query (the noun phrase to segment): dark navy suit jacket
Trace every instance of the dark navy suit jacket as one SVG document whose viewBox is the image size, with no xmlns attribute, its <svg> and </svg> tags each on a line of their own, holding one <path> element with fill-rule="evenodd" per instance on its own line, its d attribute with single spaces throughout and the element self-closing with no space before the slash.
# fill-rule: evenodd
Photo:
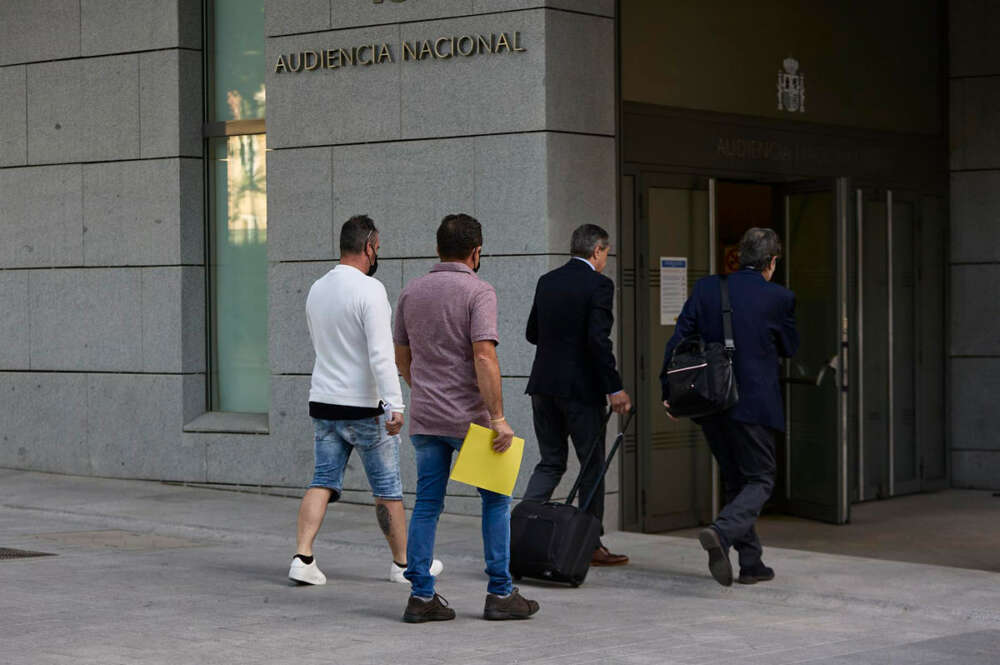
<svg viewBox="0 0 1000 665">
<path fill-rule="evenodd" d="M 794 317 L 795 299 L 793 292 L 779 285 L 766 281 L 758 271 L 744 269 L 728 277 L 733 319 L 735 350 L 734 366 L 740 397 L 739 402 L 728 413 L 728 417 L 741 422 L 763 425 L 782 432 L 785 428 L 781 387 L 779 357 L 792 357 L 800 344 Z M 693 334 L 700 334 L 706 342 L 723 342 L 723 329 L 720 284 L 719 276 L 709 276 L 698 281 L 678 320 L 674 334 L 666 345 L 661 384 L 665 386 L 666 366 L 674 349 L 681 340 Z"/>
<path fill-rule="evenodd" d="M 542 276 L 538 281 L 526 331 L 526 339 L 537 348 L 526 392 L 531 395 L 548 395 L 590 404 L 605 405 L 608 396 L 622 389 L 610 338 L 614 320 L 613 313 L 614 284 L 611 279 L 595 271 L 583 261 L 573 258 L 565 265 Z"/>
</svg>

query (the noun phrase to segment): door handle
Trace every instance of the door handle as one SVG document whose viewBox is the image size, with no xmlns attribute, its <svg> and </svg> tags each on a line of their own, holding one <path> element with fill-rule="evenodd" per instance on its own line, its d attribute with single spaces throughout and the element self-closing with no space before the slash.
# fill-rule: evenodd
<svg viewBox="0 0 1000 665">
<path fill-rule="evenodd" d="M 810 377 L 809 373 L 801 363 L 795 363 L 793 369 L 797 371 L 798 376 L 793 376 L 783 377 L 782 381 L 787 384 L 820 386 L 829 371 L 833 370 L 834 381 L 839 384 L 840 355 L 836 354 L 829 359 L 820 369 L 814 378 Z"/>
<path fill-rule="evenodd" d="M 840 355 L 835 353 L 820 370 L 816 378 L 815 385 L 820 386 L 828 370 L 833 370 L 833 373 L 835 384 L 839 384 L 840 368 Z"/>
</svg>

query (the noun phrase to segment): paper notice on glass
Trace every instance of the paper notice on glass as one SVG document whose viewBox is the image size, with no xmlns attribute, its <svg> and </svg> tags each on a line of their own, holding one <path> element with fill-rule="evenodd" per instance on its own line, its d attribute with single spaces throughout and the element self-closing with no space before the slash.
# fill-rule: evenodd
<svg viewBox="0 0 1000 665">
<path fill-rule="evenodd" d="M 450 478 L 456 481 L 510 496 L 514 489 L 522 460 L 524 447 L 524 439 L 515 437 L 510 447 L 501 454 L 492 449 L 492 443 L 496 433 L 492 430 L 471 423 L 468 432 L 451 473 Z"/>
<path fill-rule="evenodd" d="M 660 257 L 660 325 L 669 326 L 675 325 L 688 296 L 687 272 L 688 262 L 687 257 Z"/>
</svg>

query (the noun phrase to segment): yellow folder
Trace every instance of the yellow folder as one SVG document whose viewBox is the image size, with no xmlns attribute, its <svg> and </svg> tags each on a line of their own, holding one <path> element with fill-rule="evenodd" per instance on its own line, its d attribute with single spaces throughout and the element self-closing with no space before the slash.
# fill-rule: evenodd
<svg viewBox="0 0 1000 665">
<path fill-rule="evenodd" d="M 469 429 L 451 473 L 451 479 L 460 482 L 510 496 L 514 489 L 522 460 L 525 439 L 514 437 L 511 446 L 501 454 L 492 449 L 492 443 L 497 432 L 471 423 Z"/>
</svg>

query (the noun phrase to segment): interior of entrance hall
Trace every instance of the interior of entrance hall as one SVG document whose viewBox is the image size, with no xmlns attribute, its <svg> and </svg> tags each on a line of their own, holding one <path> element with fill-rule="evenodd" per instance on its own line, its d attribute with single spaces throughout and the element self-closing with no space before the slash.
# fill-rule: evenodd
<svg viewBox="0 0 1000 665">
<path fill-rule="evenodd" d="M 623 207 L 623 350 L 626 375 L 644 412 L 623 463 L 623 505 L 627 525 L 646 531 L 662 531 L 708 522 L 718 507 L 718 485 L 700 428 L 689 421 L 671 421 L 662 410 L 657 376 L 665 344 L 674 331 L 676 312 L 667 312 L 662 297 L 668 275 L 660 271 L 661 260 L 682 258 L 687 262 L 686 289 L 702 276 L 739 270 L 738 242 L 746 230 L 754 226 L 773 227 L 782 239 L 785 252 L 774 279 L 796 292 L 797 326 L 803 343 L 795 357 L 779 367 L 784 393 L 787 433 L 777 443 L 778 474 L 770 509 L 840 524 L 849 520 L 850 504 L 943 487 L 947 483 L 943 412 L 943 264 L 939 250 L 945 236 L 940 196 L 862 187 L 845 178 L 802 178 L 768 182 L 717 178 L 642 170 L 624 175 L 623 193 L 634 202 Z"/>
<path fill-rule="evenodd" d="M 663 291 L 678 275 L 661 271 L 661 258 L 685 259 L 687 290 L 701 277 L 738 268 L 738 239 L 753 225 L 776 229 L 786 250 L 774 280 L 794 290 L 802 345 L 796 357 L 779 368 L 784 393 L 787 435 L 777 443 L 779 470 L 769 510 L 838 524 L 850 521 L 852 504 L 950 486 L 945 429 L 945 265 L 947 229 L 946 95 L 941 3 L 935 0 L 863 2 L 620 0 L 621 103 L 620 345 L 624 378 L 641 412 L 621 460 L 621 516 L 624 529 L 658 532 L 708 523 L 719 508 L 719 483 L 699 427 L 689 421 L 673 422 L 663 413 L 657 376 L 676 313 L 664 310 Z M 788 75 L 799 97 L 786 97 Z"/>
</svg>

